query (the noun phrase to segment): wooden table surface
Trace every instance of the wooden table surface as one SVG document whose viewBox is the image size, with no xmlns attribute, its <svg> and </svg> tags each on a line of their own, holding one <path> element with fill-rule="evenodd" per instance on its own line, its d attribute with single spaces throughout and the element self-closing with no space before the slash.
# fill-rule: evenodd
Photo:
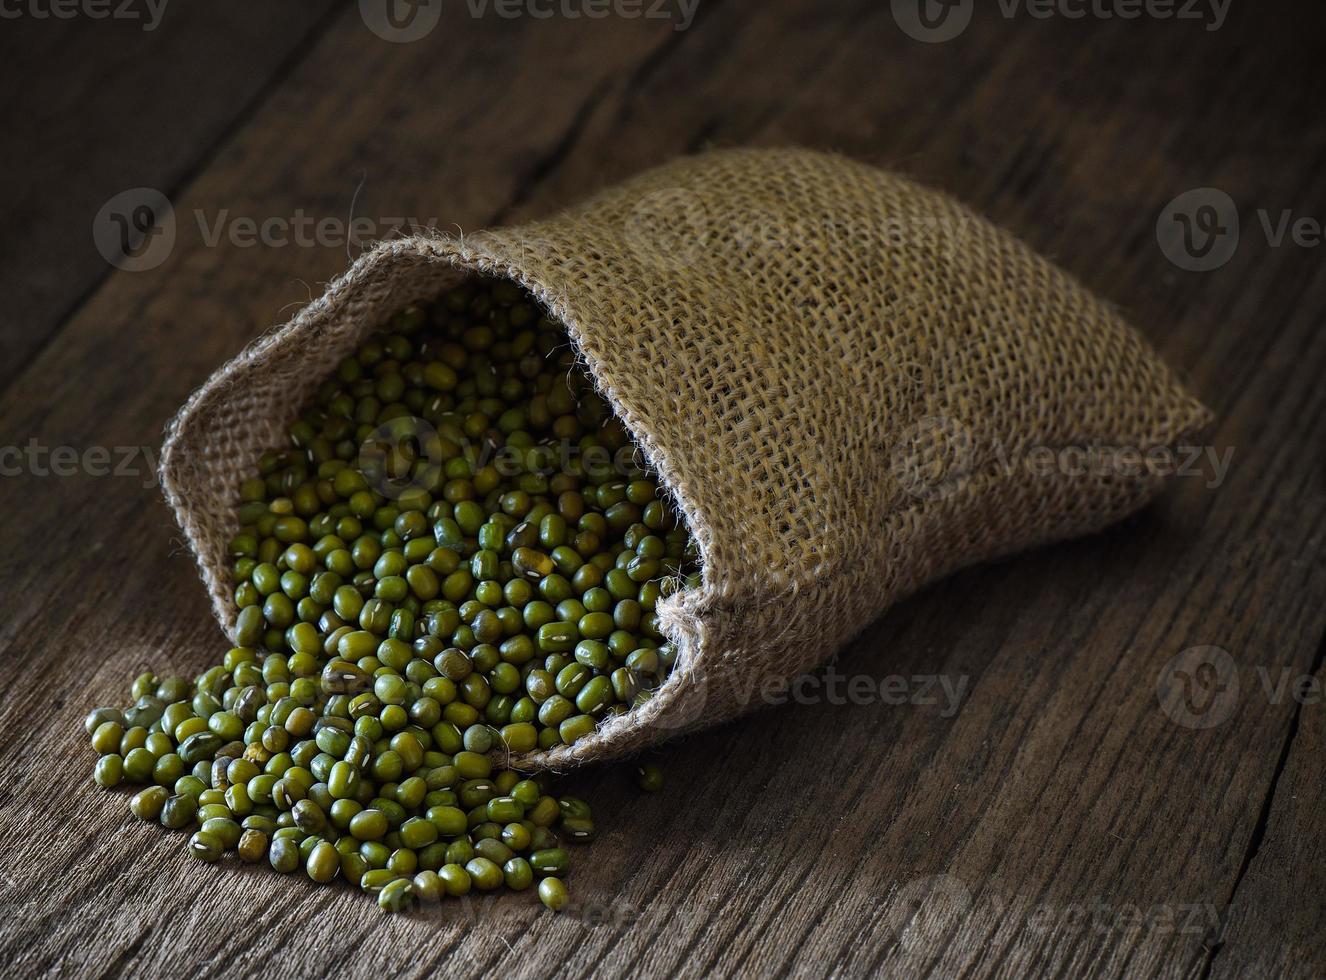
<svg viewBox="0 0 1326 980">
<path fill-rule="evenodd" d="M 1320 4 L 1187 5 L 1199 18 L 1073 18 L 979 3 L 967 29 L 940 44 L 910 38 L 883 0 L 698 0 L 610 4 L 603 18 L 531 15 L 549 6 L 449 2 L 422 38 L 393 40 L 375 4 L 233 2 L 167 6 L 158 21 L 96 18 L 90 3 L 57 20 L 34 2 L 0 26 L 5 128 L 0 393 L 0 650 L 0 953 L 15 975 L 429 975 L 1047 975 L 1320 976 L 1326 969 L 1326 779 L 1322 778 L 1326 394 L 1326 287 L 1319 233 L 1326 211 Z M 963 690 L 957 703 L 802 704 L 779 707 L 664 748 L 665 791 L 643 797 L 620 766 L 581 771 L 570 782 L 594 803 L 602 834 L 576 864 L 573 910 L 556 918 L 525 893 L 387 919 L 361 895 L 249 868 L 190 864 L 182 839 L 134 822 L 121 795 L 95 789 L 81 719 L 91 705 L 117 700 L 139 670 L 197 672 L 226 648 L 152 474 L 166 420 L 214 368 L 311 297 L 363 247 L 343 235 L 351 212 L 391 235 L 395 218 L 466 230 L 540 214 L 666 158 L 715 146 L 792 144 L 834 149 L 914 176 L 982 210 L 1118 304 L 1218 414 L 1210 451 L 1150 509 L 1104 534 L 962 573 L 892 609 L 840 654 L 837 671 Z M 174 209 L 174 243 L 117 268 L 102 256 L 108 201 L 141 187 L 159 191 Z M 1199 236 L 1185 243 L 1169 202 L 1183 198 Z M 296 230 L 300 217 L 330 222 L 312 244 Z M 1216 207 L 1223 193 L 1237 210 L 1239 236 Z M 289 221 L 252 242 L 248 223 Z M 1172 682 L 1188 699 L 1162 704 L 1157 691 Z"/>
</svg>

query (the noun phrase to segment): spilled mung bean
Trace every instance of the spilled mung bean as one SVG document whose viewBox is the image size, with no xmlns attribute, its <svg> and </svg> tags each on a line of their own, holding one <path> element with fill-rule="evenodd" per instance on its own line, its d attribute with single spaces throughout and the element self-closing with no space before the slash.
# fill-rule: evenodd
<svg viewBox="0 0 1326 980">
<path fill-rule="evenodd" d="M 234 850 L 242 860 L 325 883 L 345 878 L 393 912 L 479 890 L 535 888 L 545 907 L 563 908 L 571 859 L 563 844 L 592 840 L 596 828 L 586 802 L 557 794 L 549 778 L 502 768 L 507 758 L 574 742 L 650 697 L 674 665 L 675 652 L 658 625 L 659 599 L 695 581 L 695 547 L 619 422 L 578 365 L 560 326 L 510 282 L 473 280 L 398 313 L 327 378 L 289 430 L 289 446 L 266 454 L 239 490 L 237 532 L 232 540 L 236 646 L 194 680 L 143 673 L 132 681 L 128 708 L 97 708 L 85 719 L 99 786 L 142 785 L 129 806 L 139 819 L 190 832 L 189 852 L 207 864 Z M 645 766 L 638 777 L 646 790 L 662 785 L 655 766 Z"/>
</svg>

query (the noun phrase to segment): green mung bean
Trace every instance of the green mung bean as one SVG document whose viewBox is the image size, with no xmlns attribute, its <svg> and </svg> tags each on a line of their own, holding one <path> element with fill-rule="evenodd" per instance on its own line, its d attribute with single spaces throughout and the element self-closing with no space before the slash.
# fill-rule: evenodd
<svg viewBox="0 0 1326 980">
<path fill-rule="evenodd" d="M 481 891 L 491 891 L 501 886 L 505 882 L 501 867 L 493 861 L 484 857 L 476 857 L 467 863 L 464 869 L 469 876 L 473 886 Z"/>
<path fill-rule="evenodd" d="M 267 855 L 268 845 L 268 835 L 261 830 L 250 828 L 244 830 L 239 839 L 237 846 L 237 851 L 240 858 L 247 863 L 255 863 L 260 861 Z"/>
<path fill-rule="evenodd" d="M 115 753 L 104 755 L 95 763 L 94 774 L 94 781 L 103 788 L 110 788 L 120 784 L 123 776 L 123 758 Z"/>
<path fill-rule="evenodd" d="M 409 909 L 416 901 L 415 891 L 412 881 L 408 878 L 398 878 L 385 885 L 378 894 L 378 903 L 380 908 L 385 911 L 397 912 Z"/>
<path fill-rule="evenodd" d="M 158 820 L 165 804 L 171 795 L 164 787 L 153 786 L 136 793 L 130 801 L 130 808 L 134 815 L 142 820 L 152 822 Z"/>
<path fill-rule="evenodd" d="M 414 895 L 421 902 L 430 904 L 440 902 L 446 893 L 444 884 L 437 871 L 433 870 L 424 870 L 416 874 L 412 880 Z"/>
<path fill-rule="evenodd" d="M 94 708 L 85 719 L 84 727 L 90 737 L 102 724 L 112 722 L 119 725 L 123 728 L 124 722 L 123 713 L 118 709 L 111 707 Z"/>
<path fill-rule="evenodd" d="M 192 835 L 189 842 L 189 853 L 197 859 L 209 863 L 214 863 L 220 859 L 224 851 L 224 847 L 221 840 L 215 835 L 204 830 L 200 830 Z"/>
<path fill-rule="evenodd" d="M 190 796 L 181 794 L 168 797 L 161 810 L 160 817 L 161 824 L 170 829 L 182 829 L 194 822 L 198 809 L 197 802 Z"/>
<path fill-rule="evenodd" d="M 538 895 L 543 905 L 553 911 L 560 911 L 566 904 L 568 896 L 566 885 L 558 878 L 549 876 L 542 879 L 538 886 Z"/>
<path fill-rule="evenodd" d="M 309 877 L 315 881 L 322 883 L 330 882 L 340 871 L 340 856 L 332 844 L 324 840 L 316 843 L 309 854 L 306 861 L 306 870 Z"/>
<path fill-rule="evenodd" d="M 538 888 L 546 907 L 563 908 L 568 855 L 558 842 L 592 839 L 595 828 L 586 803 L 551 793 L 547 780 L 495 768 L 493 760 L 580 741 L 657 689 L 677 656 L 657 626 L 656 601 L 695 579 L 696 550 L 654 477 L 639 466 L 627 433 L 577 363 L 560 326 L 510 283 L 473 279 L 446 292 L 436 303 L 401 310 L 324 380 L 289 431 L 290 446 L 264 454 L 237 492 L 237 531 L 230 543 L 238 645 L 194 680 L 143 673 L 131 682 L 129 709 L 96 708 L 84 720 L 99 785 L 148 784 L 129 804 L 136 816 L 178 829 L 199 822 L 188 849 L 207 862 L 234 848 L 242 860 L 290 873 L 302 864 L 316 882 L 343 876 L 393 911 L 478 890 Z M 662 782 L 647 765 L 637 778 L 647 790 Z"/>
<path fill-rule="evenodd" d="M 663 787 L 663 775 L 661 770 L 656 764 L 642 764 L 637 768 L 635 776 L 637 785 L 647 792 L 657 792 Z"/>
<path fill-rule="evenodd" d="M 269 862 L 276 871 L 283 873 L 293 872 L 300 864 L 299 846 L 294 840 L 288 837 L 278 837 L 272 841 L 269 852 Z"/>
</svg>

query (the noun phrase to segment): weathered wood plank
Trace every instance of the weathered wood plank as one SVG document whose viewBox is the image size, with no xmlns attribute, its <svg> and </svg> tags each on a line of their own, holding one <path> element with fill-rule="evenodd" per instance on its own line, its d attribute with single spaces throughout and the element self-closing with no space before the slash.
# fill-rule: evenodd
<svg viewBox="0 0 1326 980">
<path fill-rule="evenodd" d="M 48 3 L 11 4 L 3 26 L 4 57 L 0 57 L 0 126 L 14 140 L 0 160 L 0 185 L 6 189 L 0 217 L 9 232 L 0 244 L 0 291 L 6 298 L 7 314 L 0 326 L 0 386 L 22 370 L 96 285 L 114 270 L 94 243 L 94 220 L 111 197 L 136 188 L 154 188 L 168 195 L 205 163 L 211 150 L 310 43 L 333 3 L 273 4 L 243 0 L 229 4 L 121 3 L 83 6 L 63 4 L 56 16 Z"/>
<path fill-rule="evenodd" d="M 173 202 L 181 221 L 174 250 L 157 270 L 112 276 L 18 380 L 0 395 L 0 416 L 19 445 L 32 436 L 43 446 L 156 447 L 165 422 L 194 386 L 261 329 L 346 265 L 345 243 L 244 248 L 225 235 L 211 247 L 195 215 L 214 227 L 223 211 L 237 218 L 347 215 L 362 179 L 354 213 L 380 223 L 395 216 L 442 217 L 467 229 L 484 223 L 518 196 L 531 194 L 575 133 L 577 121 L 609 83 L 629 74 L 672 38 L 670 27 L 639 21 L 611 20 L 592 29 L 593 45 L 577 47 L 577 24 L 468 18 L 459 6 L 447 12 L 434 43 L 387 45 L 368 34 L 356 11 L 348 11 L 245 128 L 217 152 L 215 162 Z M 33 843 L 50 810 L 30 779 L 46 759 L 86 764 L 76 721 L 91 701 L 119 697 L 126 672 L 151 663 L 197 671 L 223 648 L 167 512 L 146 477 L 41 476 L 30 469 L 0 483 L 4 507 L 32 518 L 5 523 L 0 675 L 23 692 L 0 705 L 0 769 L 13 776 L 0 816 L 16 836 Z M 78 792 L 68 814 L 70 833 L 47 857 L 84 884 L 55 903 L 29 902 L 33 854 L 6 858 L 0 898 L 18 914 L 0 920 L 4 948 L 21 970 L 63 968 L 80 974 L 178 969 L 179 939 L 199 942 L 190 955 L 221 966 L 235 959 L 234 924 L 256 919 L 273 893 L 309 914 L 328 897 L 259 876 L 253 889 L 232 889 L 233 878 L 189 884 L 174 842 L 126 822 L 123 797 Z M 379 917 L 358 895 L 334 896 L 342 920 L 309 950 L 318 969 L 348 951 L 343 940 Z M 402 971 L 420 961 L 419 923 L 400 923 L 412 942 L 382 945 L 375 936 L 365 953 Z M 53 755 L 34 757 L 17 736 L 35 705 L 47 714 Z M 292 933 L 282 929 L 253 937 L 253 952 L 239 958 L 244 968 L 260 969 L 265 941 L 285 949 Z M 22 664 L 57 656 L 66 650 L 71 668 L 34 677 Z M 529 914 L 528 895 L 503 907 Z M 30 560 L 39 552 L 52 557 L 55 566 Z"/>
<path fill-rule="evenodd" d="M 1270 677 L 1271 690 L 1280 692 L 1280 681 L 1302 686 L 1284 693 L 1298 705 L 1291 742 L 1287 746 L 1273 799 L 1269 801 L 1238 887 L 1233 892 L 1219 946 L 1213 959 L 1212 977 L 1281 976 L 1309 977 L 1321 974 L 1320 938 L 1326 917 L 1326 836 L 1321 805 L 1324 789 L 1319 755 L 1326 729 L 1320 687 L 1325 681 L 1320 650 L 1312 673 L 1283 678 L 1277 675 Z M 1314 543 L 1320 552 L 1320 537 Z"/>
<path fill-rule="evenodd" d="M 161 505 L 133 480 L 22 477 L 0 483 L 0 506 L 16 516 L 0 564 L 5 589 L 0 680 L 22 694 L 0 703 L 0 811 L 13 846 L 1 862 L 0 892 L 21 913 L 0 923 L 17 965 L 79 972 L 329 971 L 712 974 L 749 973 L 1200 973 L 1280 965 L 1320 973 L 1320 954 L 1307 943 L 1321 909 L 1284 913 L 1317 882 L 1321 788 L 1310 753 L 1320 738 L 1313 709 L 1258 694 L 1256 669 L 1316 672 L 1326 578 L 1318 557 L 1326 515 L 1320 478 L 1326 341 L 1313 319 L 1326 296 L 1326 278 L 1311 254 L 1248 237 L 1228 267 L 1205 275 L 1176 271 L 1155 245 L 1155 219 L 1169 199 L 1192 186 L 1219 185 L 1245 206 L 1325 210 L 1320 134 L 1283 135 L 1321 100 L 1308 30 L 1240 9 L 1211 37 L 1170 25 L 976 22 L 961 40 L 926 48 L 899 35 L 884 4 L 783 2 L 753 8 L 714 4 L 680 40 L 643 22 L 443 21 L 437 44 L 365 45 L 361 26 L 347 15 L 182 196 L 177 209 L 256 216 L 343 213 L 363 171 L 357 214 L 435 216 L 465 226 L 538 212 L 669 155 L 704 144 L 795 141 L 836 148 L 918 174 L 975 203 L 1119 302 L 1219 412 L 1213 446 L 1235 446 L 1234 466 L 1217 489 L 1185 477 L 1157 507 L 1109 533 L 962 574 L 893 610 L 839 657 L 841 673 L 965 683 L 956 714 L 937 704 L 799 704 L 780 707 L 667 748 L 668 790 L 642 799 L 617 769 L 577 773 L 572 785 L 595 802 L 603 833 L 574 871 L 575 914 L 554 919 L 523 895 L 385 921 L 358 896 L 233 866 L 189 867 L 175 838 L 129 823 L 121 799 L 90 790 L 69 793 L 68 832 L 34 851 L 50 809 L 31 777 L 40 762 L 88 763 L 75 723 L 87 705 L 115 695 L 141 662 L 196 670 L 220 652 L 203 598 Z M 79 446 L 150 443 L 183 395 L 280 308 L 344 265 L 343 249 L 207 247 L 198 234 L 182 237 L 161 272 L 113 276 L 0 402 L 8 430 Z M 1202 730 L 1181 726 L 1157 702 L 1156 682 L 1174 655 L 1210 643 L 1230 651 L 1243 692 L 1222 723 Z M 88 887 L 51 898 L 24 887 L 35 870 L 56 867 Z M 19 747 L 35 713 L 47 747 L 35 756 Z M 33 657 L 66 665 L 34 675 L 17 669 Z M 97 924 L 115 939 L 88 942 Z"/>
</svg>

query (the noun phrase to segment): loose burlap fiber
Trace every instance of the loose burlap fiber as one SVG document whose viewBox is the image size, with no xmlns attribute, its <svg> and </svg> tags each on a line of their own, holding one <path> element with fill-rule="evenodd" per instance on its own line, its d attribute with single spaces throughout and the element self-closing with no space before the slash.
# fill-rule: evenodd
<svg viewBox="0 0 1326 980">
<path fill-rule="evenodd" d="M 1208 415 L 1129 325 L 1075 280 L 949 198 L 874 168 L 816 152 L 738 150 L 682 159 L 617 186 L 549 220 L 458 237 L 408 238 L 379 244 L 290 321 L 229 362 L 190 398 L 170 427 L 162 458 L 164 489 L 199 563 L 218 620 L 229 633 L 236 619 L 226 542 L 235 531 L 238 486 L 264 451 L 284 445 L 286 428 L 321 379 L 399 306 L 432 297 L 473 270 L 510 278 L 530 290 L 562 322 L 592 375 L 668 488 L 702 550 L 703 584 L 659 603 L 661 625 L 680 651 L 676 670 L 648 704 L 606 722 L 578 744 L 513 760 L 516 765 L 557 767 L 626 753 L 680 732 L 722 721 L 761 703 L 769 678 L 789 678 L 821 663 L 897 598 L 961 566 L 1099 528 L 1141 506 L 1163 484 L 1164 452 L 1202 427 Z"/>
</svg>

